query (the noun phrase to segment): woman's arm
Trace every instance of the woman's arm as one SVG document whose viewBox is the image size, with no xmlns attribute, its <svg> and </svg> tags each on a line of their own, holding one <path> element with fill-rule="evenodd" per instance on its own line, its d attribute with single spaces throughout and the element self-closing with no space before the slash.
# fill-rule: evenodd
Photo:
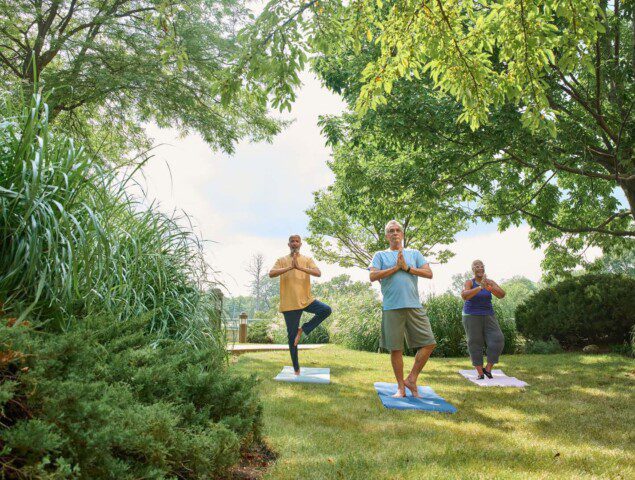
<svg viewBox="0 0 635 480">
<path fill-rule="evenodd" d="M 475 296 L 475 295 L 479 292 L 484 289 L 481 285 L 477 285 L 475 288 L 471 288 L 471 280 L 467 280 L 464 285 L 464 288 L 462 292 L 461 291 L 461 296 L 464 300 L 468 300 Z"/>
<path fill-rule="evenodd" d="M 506 294 L 506 292 L 495 282 L 489 279 L 487 281 L 488 285 L 487 290 L 488 290 L 495 296 L 500 299 L 504 298 Z"/>
</svg>

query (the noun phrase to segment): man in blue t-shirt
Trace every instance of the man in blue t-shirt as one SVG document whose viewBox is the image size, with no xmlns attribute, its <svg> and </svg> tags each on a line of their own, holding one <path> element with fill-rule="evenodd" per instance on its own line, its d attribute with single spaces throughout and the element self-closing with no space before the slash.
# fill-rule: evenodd
<svg viewBox="0 0 635 480">
<path fill-rule="evenodd" d="M 436 342 L 427 316 L 419 299 L 417 284 L 419 277 L 431 279 L 433 275 L 429 265 L 421 253 L 415 249 L 403 249 L 404 229 L 396 220 L 392 220 L 385 225 L 385 234 L 391 248 L 375 253 L 370 266 L 370 281 L 380 280 L 383 299 L 382 324 L 380 346 L 391 352 L 391 362 L 398 385 L 398 390 L 394 397 L 406 397 L 406 386 L 414 397 L 419 397 L 416 383 L 419 374 L 436 346 Z M 404 336 L 409 347 L 417 350 L 413 367 L 405 381 L 403 375 L 403 360 Z"/>
</svg>

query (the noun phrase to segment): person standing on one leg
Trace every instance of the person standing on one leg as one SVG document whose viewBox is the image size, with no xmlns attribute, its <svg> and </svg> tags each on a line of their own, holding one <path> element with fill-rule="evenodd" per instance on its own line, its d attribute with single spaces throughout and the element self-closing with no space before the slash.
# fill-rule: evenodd
<svg viewBox="0 0 635 480">
<path fill-rule="evenodd" d="M 329 306 L 315 299 L 311 294 L 310 276 L 320 277 L 322 273 L 311 258 L 304 256 L 299 253 L 302 244 L 300 235 L 290 235 L 288 244 L 290 251 L 289 255 L 279 258 L 268 274 L 272 278 L 280 276 L 280 306 L 279 311 L 283 313 L 286 325 L 290 353 L 295 374 L 300 375 L 297 346 L 303 334 L 308 334 L 330 315 L 332 311 Z M 309 321 L 300 326 L 300 319 L 304 311 L 315 314 Z"/>
<path fill-rule="evenodd" d="M 418 277 L 431 279 L 433 275 L 429 265 L 421 253 L 415 249 L 403 249 L 404 234 L 402 224 L 392 219 L 385 227 L 386 238 L 390 245 L 389 249 L 375 253 L 370 268 L 370 281 L 380 280 L 383 299 L 382 324 L 380 347 L 390 351 L 392 367 L 398 384 L 398 390 L 394 397 L 406 397 L 406 386 L 414 397 L 418 397 L 417 384 L 418 377 L 435 347 L 436 343 L 429 320 L 419 299 L 418 288 Z M 404 380 L 403 371 L 403 358 L 404 336 L 409 347 L 417 350 L 413 367 L 408 376 Z"/>
<path fill-rule="evenodd" d="M 467 338 L 468 349 L 472 363 L 477 371 L 479 381 L 485 377 L 493 378 L 491 371 L 495 363 L 497 363 L 504 347 L 504 336 L 495 315 L 492 304 L 492 294 L 501 300 L 505 295 L 504 290 L 495 282 L 487 278 L 482 260 L 475 260 L 472 264 L 472 270 L 475 278 L 466 281 L 461 296 L 465 301 L 462 320 Z M 486 344 L 488 364 L 483 369 L 483 349 Z"/>
</svg>

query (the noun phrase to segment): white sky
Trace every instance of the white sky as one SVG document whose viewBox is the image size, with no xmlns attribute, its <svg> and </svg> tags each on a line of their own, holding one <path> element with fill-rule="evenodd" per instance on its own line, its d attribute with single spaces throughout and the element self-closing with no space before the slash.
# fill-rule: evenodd
<svg viewBox="0 0 635 480">
<path fill-rule="evenodd" d="M 249 276 L 245 269 L 252 254 L 263 252 L 269 267 L 278 257 L 287 253 L 287 238 L 290 233 L 306 234 L 307 217 L 304 212 L 312 203 L 312 193 L 332 183 L 333 176 L 326 164 L 330 154 L 317 125 L 319 115 L 340 113 L 345 106 L 338 97 L 322 87 L 312 74 L 307 73 L 292 112 L 285 117 L 296 119 L 294 123 L 274 139 L 272 144 L 241 142 L 232 156 L 212 151 L 197 134 L 179 138 L 177 132 L 150 126 L 147 132 L 161 145 L 155 149 L 154 156 L 144 169 L 144 181 L 149 199 L 156 199 L 164 211 L 183 210 L 190 216 L 202 237 L 207 240 L 206 254 L 209 262 L 218 272 L 218 279 L 223 282 L 232 296 L 248 294 Z M 457 255 L 445 265 L 433 265 L 434 280 L 419 282 L 422 293 L 442 293 L 449 287 L 452 275 L 468 271 L 473 258 L 484 260 L 489 276 L 497 281 L 520 274 L 537 281 L 541 275 L 540 264 L 543 252 L 531 250 L 528 239 L 528 227 L 524 226 L 498 234 L 494 225 L 478 225 L 459 235 L 457 242 L 451 247 Z M 327 280 L 338 274 L 349 273 L 353 279 L 367 280 L 367 272 L 357 268 L 346 269 L 318 261 L 323 273 L 322 280 Z M 303 253 L 311 255 L 307 245 L 303 245 Z"/>
</svg>

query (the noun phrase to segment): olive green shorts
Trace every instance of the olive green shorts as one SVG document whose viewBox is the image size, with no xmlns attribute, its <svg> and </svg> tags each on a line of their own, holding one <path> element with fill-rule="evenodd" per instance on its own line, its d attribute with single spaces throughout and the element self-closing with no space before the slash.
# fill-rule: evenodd
<svg viewBox="0 0 635 480">
<path fill-rule="evenodd" d="M 423 308 L 400 308 L 402 309 L 383 310 L 382 317 L 382 324 L 380 344 L 381 348 L 391 351 L 404 349 L 404 336 L 409 348 L 416 349 L 426 346 L 437 344 L 428 318 Z"/>
</svg>

